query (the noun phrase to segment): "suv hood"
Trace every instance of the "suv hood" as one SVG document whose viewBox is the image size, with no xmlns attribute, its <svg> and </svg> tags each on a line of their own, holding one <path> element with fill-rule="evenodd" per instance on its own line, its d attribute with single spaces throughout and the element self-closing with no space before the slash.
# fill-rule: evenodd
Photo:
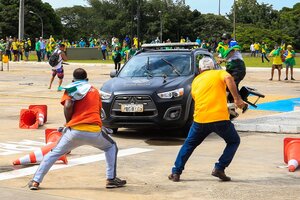
<svg viewBox="0 0 300 200">
<path fill-rule="evenodd" d="M 165 78 L 161 77 L 143 78 L 139 77 L 135 78 L 125 77 L 127 78 L 122 78 L 116 77 L 106 82 L 101 89 L 102 90 L 106 92 L 118 92 L 135 90 L 152 91 L 161 91 L 159 90 L 165 91 L 169 89 L 175 89 L 187 81 L 194 77 L 191 74 L 190 76 L 170 77 Z"/>
</svg>

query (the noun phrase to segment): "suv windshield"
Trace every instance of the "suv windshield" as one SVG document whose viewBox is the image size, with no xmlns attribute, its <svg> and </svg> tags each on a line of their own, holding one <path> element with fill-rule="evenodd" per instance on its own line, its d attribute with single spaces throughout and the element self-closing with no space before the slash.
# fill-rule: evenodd
<svg viewBox="0 0 300 200">
<path fill-rule="evenodd" d="M 149 54 L 139 55 L 132 57 L 120 72 L 118 76 L 121 77 L 158 77 L 165 76 L 170 77 L 191 75 L 191 58 L 190 54 L 167 54 L 161 53 L 159 54 Z"/>
</svg>

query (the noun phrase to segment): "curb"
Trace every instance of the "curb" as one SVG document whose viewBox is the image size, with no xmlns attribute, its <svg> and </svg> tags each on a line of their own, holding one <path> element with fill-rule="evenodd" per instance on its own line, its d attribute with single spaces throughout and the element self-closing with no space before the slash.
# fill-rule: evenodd
<svg viewBox="0 0 300 200">
<path fill-rule="evenodd" d="M 290 112 L 286 112 L 267 116 L 263 116 L 255 118 L 242 120 L 233 121 L 233 125 L 234 124 L 237 131 L 248 132 L 258 132 L 275 133 L 279 133 L 300 134 L 300 126 L 298 122 L 300 121 L 300 112 L 298 111 L 294 111 Z"/>
<path fill-rule="evenodd" d="M 237 131 L 246 132 L 258 132 L 275 133 L 279 133 L 286 134 L 284 133 L 295 134 L 300 134 L 300 126 L 292 125 L 277 125 L 259 124 L 250 124 L 237 122 L 233 122 Z"/>
</svg>

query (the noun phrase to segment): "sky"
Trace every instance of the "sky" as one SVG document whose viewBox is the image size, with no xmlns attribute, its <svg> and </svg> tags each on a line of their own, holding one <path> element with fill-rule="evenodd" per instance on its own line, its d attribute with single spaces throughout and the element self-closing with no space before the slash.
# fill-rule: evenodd
<svg viewBox="0 0 300 200">
<path fill-rule="evenodd" d="M 204 14 L 211 13 L 218 14 L 219 2 L 219 0 L 186 0 L 186 4 L 190 6 L 192 10 L 196 9 L 200 12 Z M 75 5 L 89 6 L 86 0 L 41 0 L 44 2 L 48 2 L 54 9 L 62 7 L 71 7 Z M 288 7 L 291 8 L 297 3 L 299 3 L 299 0 L 257 0 L 257 2 L 261 4 L 262 3 L 273 5 L 273 9 L 280 10 L 284 7 Z M 220 13 L 223 15 L 230 12 L 230 10 L 233 4 L 234 0 L 220 0 L 221 5 L 220 9 Z"/>
</svg>

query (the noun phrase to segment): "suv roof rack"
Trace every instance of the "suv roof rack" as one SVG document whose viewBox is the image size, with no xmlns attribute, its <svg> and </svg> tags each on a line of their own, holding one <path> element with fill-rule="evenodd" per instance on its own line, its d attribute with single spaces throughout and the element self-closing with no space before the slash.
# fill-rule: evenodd
<svg viewBox="0 0 300 200">
<path fill-rule="evenodd" d="M 148 44 L 144 44 L 140 47 L 145 48 L 153 48 L 168 47 L 193 47 L 198 46 L 200 45 L 196 42 L 188 42 L 184 43 L 160 43 Z"/>
</svg>

